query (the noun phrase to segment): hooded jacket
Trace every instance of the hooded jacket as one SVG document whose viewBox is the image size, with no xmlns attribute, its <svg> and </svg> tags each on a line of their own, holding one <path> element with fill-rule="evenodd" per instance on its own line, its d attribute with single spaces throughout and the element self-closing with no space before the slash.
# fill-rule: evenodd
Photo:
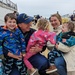
<svg viewBox="0 0 75 75">
<path fill-rule="evenodd" d="M 14 31 L 12 31 L 8 30 L 6 26 L 2 27 L 0 27 L 0 54 L 1 56 L 4 52 L 4 55 L 7 55 L 8 52 L 10 52 L 16 55 L 20 55 L 20 52 L 24 53 L 26 48 L 25 46 L 25 42 L 24 37 L 20 30 L 16 27 Z"/>
</svg>

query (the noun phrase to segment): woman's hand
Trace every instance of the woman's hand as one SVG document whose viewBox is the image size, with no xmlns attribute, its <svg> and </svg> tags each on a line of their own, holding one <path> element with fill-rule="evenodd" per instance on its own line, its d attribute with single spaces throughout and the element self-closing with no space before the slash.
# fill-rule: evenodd
<svg viewBox="0 0 75 75">
<path fill-rule="evenodd" d="M 65 41 L 66 43 L 66 39 L 62 39 L 63 44 Z"/>
</svg>

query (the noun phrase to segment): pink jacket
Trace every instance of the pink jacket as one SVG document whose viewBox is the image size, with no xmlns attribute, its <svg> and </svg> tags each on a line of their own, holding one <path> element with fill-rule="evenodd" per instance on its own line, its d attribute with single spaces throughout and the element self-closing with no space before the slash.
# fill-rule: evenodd
<svg viewBox="0 0 75 75">
<path fill-rule="evenodd" d="M 37 30 L 39 31 L 35 31 L 30 38 L 29 42 L 28 43 L 27 50 L 25 51 L 29 51 L 31 47 L 35 46 L 36 45 L 37 45 L 41 48 L 46 45 L 47 41 L 49 41 L 53 44 L 57 43 L 56 42 L 56 33 L 54 32 L 45 31 L 41 30 Z"/>
</svg>

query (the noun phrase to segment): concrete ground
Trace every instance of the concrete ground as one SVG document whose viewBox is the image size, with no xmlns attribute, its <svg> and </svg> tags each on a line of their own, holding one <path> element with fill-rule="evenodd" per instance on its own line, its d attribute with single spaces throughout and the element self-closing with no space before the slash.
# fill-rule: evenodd
<svg viewBox="0 0 75 75">
<path fill-rule="evenodd" d="M 58 73 L 56 72 L 52 73 L 48 75 L 58 75 Z"/>
</svg>

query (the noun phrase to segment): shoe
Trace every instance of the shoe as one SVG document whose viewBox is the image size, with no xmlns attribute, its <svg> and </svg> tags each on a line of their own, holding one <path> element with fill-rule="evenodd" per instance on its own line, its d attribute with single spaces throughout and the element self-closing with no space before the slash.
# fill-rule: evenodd
<svg viewBox="0 0 75 75">
<path fill-rule="evenodd" d="M 35 71 L 29 75 L 39 75 L 38 70 L 39 69 L 35 69 Z"/>
<path fill-rule="evenodd" d="M 57 69 L 55 65 L 51 65 L 49 69 L 46 70 L 46 72 L 47 74 L 52 73 L 57 71 Z"/>
</svg>

